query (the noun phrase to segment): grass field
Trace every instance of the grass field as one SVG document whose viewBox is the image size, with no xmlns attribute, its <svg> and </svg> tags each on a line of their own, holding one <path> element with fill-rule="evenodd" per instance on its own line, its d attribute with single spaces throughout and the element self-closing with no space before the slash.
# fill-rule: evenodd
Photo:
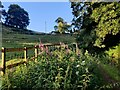
<svg viewBox="0 0 120 90">
<path fill-rule="evenodd" d="M 64 34 L 60 35 L 61 34 L 54 35 L 50 35 L 46 34 L 48 35 L 44 34 L 46 35 L 40 34 L 38 34 L 34 32 L 32 33 L 27 33 L 31 31 L 24 30 L 26 31 L 22 30 L 9 27 L 3 25 L 2 28 L 2 46 L 5 47 L 9 48 L 10 47 L 14 47 L 12 48 L 18 47 L 31 46 L 36 44 L 40 42 L 41 39 L 42 43 L 58 43 L 62 42 L 67 43 L 71 43 L 75 42 L 75 36 L 73 36 L 66 34 L 62 35 Z"/>
<path fill-rule="evenodd" d="M 69 44 L 75 42 L 75 35 L 71 35 L 73 36 L 66 34 L 62 34 L 52 35 L 44 34 L 44 35 L 41 33 L 42 34 L 38 33 L 37 33 L 33 31 L 27 30 L 18 29 L 11 27 L 7 27 L 9 26 L 2 25 L 2 47 L 9 48 L 21 48 L 26 47 L 33 46 L 37 44 L 39 44 L 39 43 L 41 39 L 42 43 L 46 44 L 47 43 L 58 43 L 63 42 Z M 12 53 L 10 52 L 6 53 L 6 57 L 7 61 L 10 60 L 17 58 L 19 58 L 23 57 L 24 53 L 23 55 L 23 51 L 21 52 L 12 52 Z M 30 50 L 28 53 L 28 56 L 33 56 L 34 54 L 34 50 Z"/>
</svg>

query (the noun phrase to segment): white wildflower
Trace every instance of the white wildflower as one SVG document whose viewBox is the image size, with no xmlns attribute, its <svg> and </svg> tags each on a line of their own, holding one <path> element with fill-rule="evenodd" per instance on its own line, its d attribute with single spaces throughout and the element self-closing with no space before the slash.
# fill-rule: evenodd
<svg viewBox="0 0 120 90">
<path fill-rule="evenodd" d="M 81 65 L 85 65 L 85 61 L 82 61 Z"/>
<path fill-rule="evenodd" d="M 76 66 L 77 68 L 81 66 L 79 65 Z"/>
<path fill-rule="evenodd" d="M 86 69 L 85 69 L 87 73 L 89 72 L 87 67 Z"/>
<path fill-rule="evenodd" d="M 79 71 L 76 71 L 76 75 L 80 74 L 79 73 Z"/>
</svg>

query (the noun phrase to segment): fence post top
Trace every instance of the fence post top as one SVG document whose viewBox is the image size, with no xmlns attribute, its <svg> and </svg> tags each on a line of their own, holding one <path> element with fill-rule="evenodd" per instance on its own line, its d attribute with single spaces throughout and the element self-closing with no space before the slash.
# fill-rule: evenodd
<svg viewBox="0 0 120 90">
<path fill-rule="evenodd" d="M 3 46 L 2 49 L 5 49 Z"/>
<path fill-rule="evenodd" d="M 37 45 L 33 46 L 36 48 L 39 46 Z"/>
<path fill-rule="evenodd" d="M 27 50 L 27 47 L 24 47 L 24 50 Z"/>
<path fill-rule="evenodd" d="M 1 52 L 5 52 L 6 48 L 2 47 Z"/>
</svg>

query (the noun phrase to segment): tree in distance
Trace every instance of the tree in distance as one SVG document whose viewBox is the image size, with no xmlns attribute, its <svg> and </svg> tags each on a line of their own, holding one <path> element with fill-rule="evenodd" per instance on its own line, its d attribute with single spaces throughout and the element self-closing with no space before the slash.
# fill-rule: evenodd
<svg viewBox="0 0 120 90">
<path fill-rule="evenodd" d="M 56 33 L 57 32 L 61 34 L 68 32 L 70 32 L 71 28 L 71 25 L 64 21 L 64 19 L 60 17 L 59 17 L 54 21 L 59 25 L 55 25 L 54 28 Z"/>
<path fill-rule="evenodd" d="M 5 23 L 4 21 L 5 25 L 6 25 L 18 28 L 25 29 L 26 29 L 30 22 L 29 23 L 30 18 L 29 20 L 29 15 L 27 11 L 26 11 L 18 5 L 16 4 L 11 4 L 9 7 L 8 12 L 6 12 L 5 16 L 4 14 L 5 18 Z"/>
</svg>

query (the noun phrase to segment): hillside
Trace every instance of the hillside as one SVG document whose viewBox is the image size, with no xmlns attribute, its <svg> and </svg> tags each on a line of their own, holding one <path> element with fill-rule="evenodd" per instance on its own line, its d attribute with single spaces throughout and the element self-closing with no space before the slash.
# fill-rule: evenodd
<svg viewBox="0 0 120 90">
<path fill-rule="evenodd" d="M 75 37 L 70 35 L 59 35 L 61 34 L 53 35 L 49 35 L 41 33 L 38 33 L 31 30 L 27 30 L 19 29 L 3 25 L 2 26 L 2 46 L 5 47 L 22 47 L 28 45 L 26 46 L 30 45 L 28 46 L 34 45 L 40 42 L 41 39 L 42 43 L 60 43 L 58 42 L 70 43 L 75 42 Z"/>
<path fill-rule="evenodd" d="M 17 34 L 15 33 L 22 34 L 32 34 L 30 35 L 37 34 L 41 34 L 43 33 L 38 33 L 34 31 L 26 29 L 20 29 L 12 27 L 2 24 L 3 33 L 7 33 L 5 32 L 10 33 Z"/>
</svg>

